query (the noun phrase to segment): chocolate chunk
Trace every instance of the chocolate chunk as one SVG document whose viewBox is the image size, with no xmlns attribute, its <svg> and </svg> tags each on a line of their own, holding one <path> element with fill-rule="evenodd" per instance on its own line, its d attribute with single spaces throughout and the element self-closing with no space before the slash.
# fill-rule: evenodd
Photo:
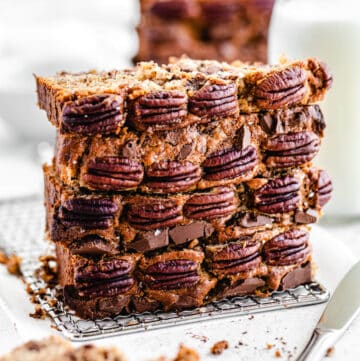
<svg viewBox="0 0 360 361">
<path fill-rule="evenodd" d="M 179 245 L 198 238 L 205 237 L 209 237 L 213 233 L 214 229 L 211 224 L 206 222 L 200 221 L 184 225 L 180 225 L 176 226 L 169 231 L 169 235 L 175 244 Z"/>
<path fill-rule="evenodd" d="M 222 298 L 234 296 L 241 295 L 253 294 L 255 290 L 261 287 L 265 286 L 265 282 L 263 279 L 256 277 L 252 277 L 254 278 L 249 278 L 244 280 L 240 283 L 233 285 L 224 287 L 223 291 L 220 293 L 219 297 Z"/>
<path fill-rule="evenodd" d="M 240 150 L 242 150 L 246 148 L 247 146 L 251 145 L 251 134 L 250 130 L 248 126 L 244 125 L 236 132 L 235 140 L 236 148 Z"/>
<path fill-rule="evenodd" d="M 271 134 L 281 134 L 285 132 L 285 128 L 282 121 L 280 111 L 277 111 L 273 113 L 268 112 L 259 114 L 259 123 L 262 128 L 266 133 Z"/>
<path fill-rule="evenodd" d="M 303 224 L 307 224 L 316 223 L 318 218 L 318 212 L 314 209 L 309 209 L 304 212 L 302 211 L 296 211 L 294 217 L 294 221 L 297 223 Z"/>
<path fill-rule="evenodd" d="M 247 228 L 263 226 L 272 224 L 274 220 L 270 217 L 258 214 L 252 213 L 245 213 L 243 216 L 238 219 L 238 224 L 242 227 Z"/>
<path fill-rule="evenodd" d="M 135 241 L 128 245 L 128 248 L 133 249 L 139 252 L 146 252 L 151 250 L 160 248 L 165 247 L 169 244 L 169 239 L 168 235 L 169 235 L 168 229 L 164 229 L 162 230 L 158 230 L 145 232 L 141 233 Z"/>
<path fill-rule="evenodd" d="M 115 253 L 117 251 L 115 247 L 108 241 L 96 235 L 89 235 L 82 238 L 71 243 L 70 247 L 72 254 L 81 255 L 98 255 Z"/>
<path fill-rule="evenodd" d="M 286 275 L 282 278 L 281 285 L 283 290 L 294 288 L 300 285 L 308 283 L 312 281 L 312 274 L 311 263 L 309 262 L 304 266 L 302 266 L 291 271 Z"/>
<path fill-rule="evenodd" d="M 177 160 L 183 160 L 187 158 L 190 154 L 192 152 L 193 146 L 192 144 L 186 144 L 184 145 L 183 145 L 178 155 L 177 156 Z"/>
</svg>

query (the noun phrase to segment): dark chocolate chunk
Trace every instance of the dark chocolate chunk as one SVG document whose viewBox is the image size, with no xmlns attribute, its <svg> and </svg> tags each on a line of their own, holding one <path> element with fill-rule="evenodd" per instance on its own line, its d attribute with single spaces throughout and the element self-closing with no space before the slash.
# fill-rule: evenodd
<svg viewBox="0 0 360 361">
<path fill-rule="evenodd" d="M 169 231 L 169 235 L 175 244 L 179 245 L 195 239 L 205 237 L 209 237 L 213 233 L 214 229 L 211 224 L 203 221 L 194 222 L 189 224 L 183 225 L 178 225 L 173 228 Z"/>
<path fill-rule="evenodd" d="M 265 286 L 265 282 L 263 279 L 256 277 L 252 277 L 254 278 L 248 278 L 244 280 L 241 281 L 241 282 L 230 286 L 226 285 L 223 289 L 223 291 L 219 293 L 219 298 L 232 297 L 230 296 L 242 295 L 253 294 L 255 290 L 261 287 Z"/>
<path fill-rule="evenodd" d="M 247 125 L 243 125 L 236 133 L 235 140 L 236 148 L 240 150 L 242 150 L 246 148 L 247 146 L 251 145 L 251 133 L 249 128 Z"/>
<path fill-rule="evenodd" d="M 318 218 L 318 212 L 314 209 L 309 209 L 304 212 L 305 211 L 296 211 L 294 217 L 294 221 L 297 223 L 303 224 L 307 224 L 316 223 Z"/>
<path fill-rule="evenodd" d="M 300 285 L 308 283 L 312 281 L 312 274 L 311 263 L 309 262 L 304 266 L 302 266 L 291 271 L 281 279 L 281 286 L 283 290 L 294 288 Z"/>
<path fill-rule="evenodd" d="M 159 230 L 151 231 L 140 233 L 135 241 L 128 245 L 128 248 L 133 249 L 139 252 L 145 252 L 156 249 L 160 248 L 165 247 L 169 244 L 169 234 L 168 229 Z"/>
<path fill-rule="evenodd" d="M 177 160 L 183 160 L 187 158 L 190 154 L 192 152 L 193 146 L 192 144 L 186 144 L 184 145 L 183 145 L 178 155 L 177 156 Z"/>
<path fill-rule="evenodd" d="M 247 228 L 263 226 L 272 224 L 274 221 L 274 219 L 270 217 L 263 215 L 252 213 L 246 213 L 238 219 L 238 224 L 242 227 Z"/>
</svg>

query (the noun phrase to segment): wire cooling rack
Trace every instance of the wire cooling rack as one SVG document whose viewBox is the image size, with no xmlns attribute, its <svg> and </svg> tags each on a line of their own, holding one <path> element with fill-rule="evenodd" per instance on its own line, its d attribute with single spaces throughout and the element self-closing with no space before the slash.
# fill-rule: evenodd
<svg viewBox="0 0 360 361">
<path fill-rule="evenodd" d="M 55 303 L 48 301 L 56 299 L 56 290 L 47 288 L 44 281 L 35 275 L 35 271 L 39 266 L 38 256 L 52 252 L 52 247 L 43 240 L 43 233 L 45 216 L 41 198 L 31 198 L 0 202 L 0 248 L 9 254 L 14 252 L 22 258 L 21 269 L 25 280 L 36 296 L 38 301 L 59 330 L 66 337 L 74 341 L 81 341 L 126 334 L 148 330 L 208 320 L 220 319 L 225 317 L 246 315 L 263 312 L 312 305 L 326 302 L 329 298 L 329 291 L 320 284 L 315 282 L 286 291 L 273 293 L 270 297 L 264 298 L 246 296 L 234 297 L 218 302 L 213 302 L 203 307 L 179 312 L 146 312 L 141 314 L 119 315 L 115 317 L 98 320 L 84 320 L 77 317 L 62 304 L 61 300 Z M 38 291 L 46 289 L 46 294 Z"/>
</svg>

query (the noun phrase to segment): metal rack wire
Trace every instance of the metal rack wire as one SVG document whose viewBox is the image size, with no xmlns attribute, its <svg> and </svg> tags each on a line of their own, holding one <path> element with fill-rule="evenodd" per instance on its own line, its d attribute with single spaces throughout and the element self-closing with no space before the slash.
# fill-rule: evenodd
<svg viewBox="0 0 360 361">
<path fill-rule="evenodd" d="M 222 301 L 210 303 L 204 307 L 178 312 L 166 312 L 160 311 L 118 316 L 99 320 L 82 320 L 66 309 L 60 300 L 54 304 L 47 300 L 56 298 L 56 293 L 54 289 L 47 288 L 43 280 L 37 277 L 35 272 L 39 265 L 38 256 L 51 253 L 51 246 L 43 240 L 43 233 L 45 216 L 41 200 L 34 198 L 14 200 L 0 203 L 0 247 L 8 253 L 15 253 L 23 259 L 21 269 L 25 280 L 36 296 L 38 301 L 59 330 L 68 338 L 74 341 L 81 341 L 144 331 L 150 329 L 156 329 L 206 320 L 212 320 L 226 317 L 246 315 L 262 312 L 306 306 L 326 302 L 329 298 L 329 291 L 321 285 L 316 282 L 282 292 L 275 292 L 270 297 L 264 298 L 246 296 L 230 298 Z M 39 290 L 46 288 L 46 294 L 42 294 Z"/>
</svg>

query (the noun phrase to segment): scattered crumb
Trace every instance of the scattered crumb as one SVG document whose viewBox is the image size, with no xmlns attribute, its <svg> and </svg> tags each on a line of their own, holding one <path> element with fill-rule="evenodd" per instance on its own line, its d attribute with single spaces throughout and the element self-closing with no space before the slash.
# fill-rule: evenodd
<svg viewBox="0 0 360 361">
<path fill-rule="evenodd" d="M 275 357 L 277 358 L 281 358 L 281 356 L 282 356 L 280 351 L 278 350 L 276 350 L 274 354 Z"/>
<path fill-rule="evenodd" d="M 181 344 L 177 355 L 173 361 L 199 361 L 200 359 L 200 358 L 197 352 L 193 349 L 187 347 Z"/>
<path fill-rule="evenodd" d="M 203 335 L 194 334 L 190 332 L 188 333 L 186 334 L 188 334 L 193 338 L 199 340 L 204 343 L 206 343 L 208 341 L 208 337 L 207 337 Z"/>
<path fill-rule="evenodd" d="M 243 331 L 242 333 L 243 335 L 247 334 L 247 331 Z"/>
<path fill-rule="evenodd" d="M 237 346 L 236 344 L 234 348 L 238 349 L 242 346 L 246 346 L 248 345 L 241 341 L 238 341 Z"/>
<path fill-rule="evenodd" d="M 227 350 L 229 346 L 228 341 L 224 340 L 217 342 L 211 347 L 211 353 L 214 355 L 220 355 L 226 348 Z"/>
<path fill-rule="evenodd" d="M 6 254 L 2 251 L 0 251 L 0 264 L 6 264 L 8 260 L 8 258 Z"/>
<path fill-rule="evenodd" d="M 34 312 L 29 314 L 29 316 L 35 319 L 45 319 L 46 317 L 46 313 L 42 308 L 40 305 L 36 304 L 35 306 L 35 310 Z"/>
<path fill-rule="evenodd" d="M 9 273 L 16 276 L 21 276 L 20 266 L 21 262 L 21 258 L 15 255 L 9 255 L 11 256 L 6 255 L 3 251 L 0 251 L 0 264 L 4 264 L 6 266 Z"/>
<path fill-rule="evenodd" d="M 326 354 L 325 356 L 328 357 L 332 357 L 334 353 L 335 349 L 334 347 L 331 347 L 327 349 Z"/>
<path fill-rule="evenodd" d="M 254 315 L 252 315 L 247 318 L 250 320 L 254 319 Z"/>
<path fill-rule="evenodd" d="M 268 350 L 272 349 L 274 345 L 273 344 L 269 344 L 269 342 L 266 346 L 266 347 Z"/>
<path fill-rule="evenodd" d="M 55 257 L 50 255 L 45 255 L 47 256 L 43 256 L 39 257 L 39 261 L 41 262 L 41 266 L 39 268 L 36 272 L 37 276 L 43 280 L 47 285 L 48 287 L 55 286 L 57 283 L 57 272 L 58 274 L 56 259 Z"/>
</svg>

